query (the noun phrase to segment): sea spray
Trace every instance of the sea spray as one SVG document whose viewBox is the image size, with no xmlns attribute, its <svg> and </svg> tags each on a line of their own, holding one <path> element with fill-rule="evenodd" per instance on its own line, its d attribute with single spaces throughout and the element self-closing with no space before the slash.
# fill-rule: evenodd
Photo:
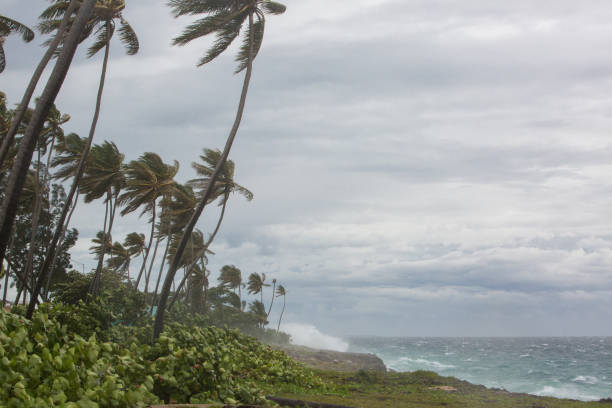
<svg viewBox="0 0 612 408">
<path fill-rule="evenodd" d="M 319 349 L 338 351 L 344 352 L 347 351 L 349 347 L 349 343 L 337 337 L 322 333 L 314 325 L 297 323 L 287 323 L 283 325 L 283 330 L 291 335 L 293 345 L 294 344 Z"/>
</svg>

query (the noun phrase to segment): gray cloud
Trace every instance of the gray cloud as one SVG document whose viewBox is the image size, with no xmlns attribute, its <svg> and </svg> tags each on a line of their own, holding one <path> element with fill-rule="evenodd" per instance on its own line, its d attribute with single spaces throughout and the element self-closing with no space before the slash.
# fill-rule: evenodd
<svg viewBox="0 0 612 408">
<path fill-rule="evenodd" d="M 232 156 L 237 164 L 237 179 L 256 193 L 253 203 L 233 198 L 209 266 L 215 272 L 225 263 L 237 264 L 246 273 L 257 271 L 279 278 L 289 290 L 287 321 L 313 323 L 336 334 L 457 335 L 610 334 L 612 281 L 612 209 L 611 155 L 612 65 L 610 10 L 606 1 L 592 0 L 588 7 L 569 0 L 549 2 L 427 1 L 338 1 L 310 0 L 288 5 L 287 15 L 270 18 L 264 46 L 257 60 L 245 116 Z M 177 49 L 168 45 L 189 19 L 174 20 L 162 4 L 130 5 L 125 14 L 141 37 L 141 54 L 130 58 L 114 45 L 97 140 L 114 140 L 130 161 L 145 151 L 157 151 L 167 160 L 181 161 L 180 181 L 192 178 L 191 165 L 203 147 L 222 147 L 236 108 L 242 77 L 231 75 L 235 64 L 229 55 L 202 69 L 194 66 L 208 43 L 206 39 Z M 68 130 L 86 134 L 99 72 L 99 59 L 87 60 L 79 54 L 57 102 L 61 109 L 73 115 Z M 12 37 L 6 43 L 8 68 L 0 77 L 0 87 L 16 103 L 42 49 Z M 83 205 L 74 217 L 82 237 L 73 257 L 91 265 L 87 251 L 100 207 Z M 36 0 L 26 10 L 18 0 L 9 0 L 3 12 L 32 25 L 46 1 Z M 138 217 L 126 217 L 116 224 L 115 237 L 148 227 Z M 216 208 L 204 216 L 200 227 L 208 231 L 215 222 Z"/>
</svg>

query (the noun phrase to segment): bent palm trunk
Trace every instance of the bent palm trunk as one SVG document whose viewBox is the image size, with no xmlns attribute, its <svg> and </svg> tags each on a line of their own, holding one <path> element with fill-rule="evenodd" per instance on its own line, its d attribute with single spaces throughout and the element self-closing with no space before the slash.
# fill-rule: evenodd
<svg viewBox="0 0 612 408">
<path fill-rule="evenodd" d="M 105 81 L 110 48 L 109 45 L 110 39 L 110 35 L 105 46 L 105 51 L 102 69 L 96 101 L 96 106 L 89 133 L 88 138 L 83 150 L 72 185 L 64 206 L 51 243 L 33 293 L 26 316 L 29 320 L 32 317 L 37 301 L 38 294 L 46 277 L 49 272 L 49 267 L 54 257 L 58 242 L 61 234 L 62 226 L 66 218 L 68 211 L 68 203 L 72 202 L 80 180 L 83 174 L 88 154 L 89 153 L 96 128 L 100 112 L 101 102 Z M 86 18 L 91 14 L 91 10 L 87 14 Z M 95 3 L 95 0 L 86 0 L 91 2 Z M 82 12 L 79 11 L 79 18 Z"/>
<path fill-rule="evenodd" d="M 208 200 L 212 194 L 217 178 L 227 159 L 242 119 L 247 95 L 252 72 L 254 44 L 253 31 L 253 11 L 251 10 L 249 14 L 250 39 L 248 64 L 244 80 L 239 104 L 234 123 L 227 140 L 222 154 L 212 175 L 211 175 L 209 183 L 199 204 L 186 227 L 176 252 L 175 256 L 167 274 L 162 289 L 158 310 L 156 316 L 154 327 L 154 339 L 157 339 L 163 330 L 164 322 L 165 310 L 171 287 L 173 281 L 188 240 Z"/>
</svg>

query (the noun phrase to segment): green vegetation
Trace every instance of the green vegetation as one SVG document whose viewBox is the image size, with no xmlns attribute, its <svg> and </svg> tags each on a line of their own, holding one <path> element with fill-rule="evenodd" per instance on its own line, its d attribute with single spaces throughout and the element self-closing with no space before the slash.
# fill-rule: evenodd
<svg viewBox="0 0 612 408">
<path fill-rule="evenodd" d="M 286 398 L 334 404 L 360 408 L 430 408 L 436 407 L 471 408 L 602 408 L 611 405 L 599 402 L 584 402 L 512 393 L 503 390 L 489 389 L 450 377 L 442 377 L 433 372 L 425 371 L 418 371 L 410 373 L 384 373 L 361 371 L 354 373 L 342 373 L 330 371 L 315 371 L 327 384 L 328 390 L 322 393 L 318 390 L 303 392 L 292 392 L 275 394 Z"/>
<path fill-rule="evenodd" d="M 132 327 L 121 325 L 104 328 L 108 309 L 102 304 L 82 304 L 74 306 L 57 304 L 41 306 L 31 321 L 12 313 L 0 312 L 0 399 L 8 407 L 143 407 L 155 402 L 168 401 L 200 403 L 211 402 L 264 404 L 266 394 L 280 390 L 301 389 L 324 389 L 322 381 L 283 353 L 272 349 L 236 331 L 211 327 L 197 327 L 171 322 L 155 344 L 150 344 L 152 330 L 151 321 Z"/>
</svg>

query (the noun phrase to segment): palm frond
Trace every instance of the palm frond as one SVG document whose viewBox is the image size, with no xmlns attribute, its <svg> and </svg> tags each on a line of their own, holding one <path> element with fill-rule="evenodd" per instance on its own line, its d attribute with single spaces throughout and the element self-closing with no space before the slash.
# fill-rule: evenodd
<svg viewBox="0 0 612 408">
<path fill-rule="evenodd" d="M 247 12 L 240 14 L 230 21 L 221 29 L 217 31 L 217 39 L 204 57 L 199 61 L 198 66 L 201 66 L 212 61 L 227 49 L 239 35 L 241 27 L 244 21 L 248 16 Z"/>
<path fill-rule="evenodd" d="M 96 54 L 99 51 L 109 45 L 111 39 L 114 32 L 114 23 L 112 22 L 107 23 L 109 24 L 105 24 L 96 30 L 97 37 L 95 42 L 88 48 L 87 57 L 89 58 Z"/>
<path fill-rule="evenodd" d="M 206 13 L 212 13 L 227 10 L 232 4 L 226 0 L 169 0 L 168 5 L 172 10 L 173 17 L 179 17 L 185 15 L 194 15 Z"/>
<path fill-rule="evenodd" d="M 265 28 L 265 19 L 263 14 L 256 13 L 255 15 L 256 19 L 252 25 L 253 43 L 253 54 L 250 53 L 250 46 L 251 26 L 247 29 L 243 37 L 243 41 L 241 45 L 240 50 L 235 60 L 240 63 L 234 74 L 237 74 L 247 68 L 250 58 L 255 59 L 261 47 Z"/>
<path fill-rule="evenodd" d="M 132 55 L 136 54 L 139 50 L 139 41 L 137 36 L 135 32 L 129 23 L 125 20 L 121 18 L 119 31 L 119 35 L 121 42 L 125 45 L 127 54 Z"/>
<path fill-rule="evenodd" d="M 0 16 L 0 24 L 8 27 L 9 31 L 20 34 L 22 38 L 25 42 L 29 42 L 33 40 L 35 36 L 34 32 L 31 29 L 19 22 L 4 16 Z"/>
<path fill-rule="evenodd" d="M 267 13 L 270 14 L 278 15 L 283 14 L 286 10 L 286 6 L 282 4 L 272 1 L 264 1 L 262 5 L 263 10 Z"/>
<path fill-rule="evenodd" d="M 222 29 L 225 24 L 233 19 L 233 13 L 223 12 L 225 13 L 219 13 L 199 19 L 187 26 L 181 35 L 173 39 L 173 45 L 184 45 L 195 39 L 205 36 L 218 30 Z"/>
<path fill-rule="evenodd" d="M 6 58 L 5 53 L 3 47 L 3 41 L 4 40 L 0 39 L 0 72 L 1 74 L 4 70 L 6 66 Z"/>
</svg>

